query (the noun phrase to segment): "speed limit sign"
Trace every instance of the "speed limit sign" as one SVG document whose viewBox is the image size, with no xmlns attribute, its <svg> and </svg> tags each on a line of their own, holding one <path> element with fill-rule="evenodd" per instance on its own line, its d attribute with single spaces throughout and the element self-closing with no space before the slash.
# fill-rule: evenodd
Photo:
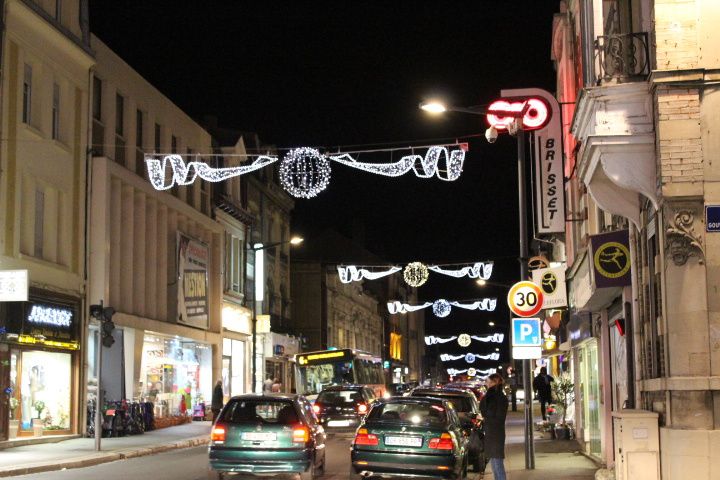
<svg viewBox="0 0 720 480">
<path fill-rule="evenodd" d="M 522 281 L 513 285 L 510 290 L 507 298 L 509 307 L 512 312 L 518 316 L 523 317 L 531 317 L 537 314 L 543 307 L 544 297 L 541 288 L 532 282 L 528 281 Z"/>
</svg>

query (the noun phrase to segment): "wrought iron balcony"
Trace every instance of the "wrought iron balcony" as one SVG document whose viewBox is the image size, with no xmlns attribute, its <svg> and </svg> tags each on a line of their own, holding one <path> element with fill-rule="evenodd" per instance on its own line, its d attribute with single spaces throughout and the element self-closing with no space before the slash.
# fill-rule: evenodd
<svg viewBox="0 0 720 480">
<path fill-rule="evenodd" d="M 605 82 L 615 82 L 619 83 L 645 80 L 650 72 L 650 64 L 648 42 L 648 34 L 644 32 L 625 34 L 615 34 L 596 37 L 595 48 L 599 65 L 598 84 Z"/>
</svg>

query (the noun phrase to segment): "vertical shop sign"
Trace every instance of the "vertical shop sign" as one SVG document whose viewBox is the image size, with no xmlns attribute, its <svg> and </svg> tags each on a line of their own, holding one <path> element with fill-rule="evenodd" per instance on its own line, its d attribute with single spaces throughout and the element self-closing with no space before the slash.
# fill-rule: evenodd
<svg viewBox="0 0 720 480">
<path fill-rule="evenodd" d="M 590 236 L 593 265 L 593 270 L 596 289 L 597 288 L 631 286 L 631 262 L 629 246 L 628 230 L 621 230 L 597 235 Z"/>
<path fill-rule="evenodd" d="M 209 249 L 207 245 L 197 240 L 178 232 L 177 239 L 178 277 L 178 306 L 177 323 L 208 330 L 209 325 L 208 306 L 207 279 L 209 256 Z"/>
</svg>

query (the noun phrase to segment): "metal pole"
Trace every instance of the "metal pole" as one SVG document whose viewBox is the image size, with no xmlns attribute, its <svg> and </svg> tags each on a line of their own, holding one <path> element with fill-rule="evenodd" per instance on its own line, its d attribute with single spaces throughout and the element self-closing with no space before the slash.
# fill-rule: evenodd
<svg viewBox="0 0 720 480">
<path fill-rule="evenodd" d="M 101 451 L 101 444 L 103 421 L 103 417 L 101 409 L 102 407 L 102 361 L 103 355 L 102 334 L 102 321 L 99 325 L 97 340 L 97 347 L 98 351 L 97 358 L 97 388 L 95 412 L 95 451 Z M 102 308 L 102 300 L 100 304 Z"/>
<path fill-rule="evenodd" d="M 525 156 L 526 133 L 521 127 L 517 133 L 518 188 L 519 192 L 519 211 L 520 281 L 528 279 L 528 268 L 527 261 L 529 254 L 525 180 Z M 535 469 L 533 436 L 532 391 L 532 372 L 530 360 L 523 360 L 524 417 L 525 421 L 525 469 Z"/>
<path fill-rule="evenodd" d="M 257 394 L 257 361 L 256 354 L 257 332 L 257 328 L 256 301 L 253 297 L 252 302 L 252 378 L 252 392 Z"/>
</svg>

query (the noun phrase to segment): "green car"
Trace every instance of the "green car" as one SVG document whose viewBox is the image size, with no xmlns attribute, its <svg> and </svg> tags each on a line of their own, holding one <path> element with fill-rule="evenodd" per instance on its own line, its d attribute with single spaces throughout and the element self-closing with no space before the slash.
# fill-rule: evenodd
<svg viewBox="0 0 720 480">
<path fill-rule="evenodd" d="M 459 417 L 449 402 L 437 398 L 421 397 L 393 397 L 376 401 L 357 429 L 351 450 L 350 479 L 374 477 L 431 477 L 449 479 L 461 479 L 466 477 L 468 468 L 467 443 Z"/>
<path fill-rule="evenodd" d="M 209 478 L 222 479 L 226 474 L 237 473 L 262 475 L 288 473 L 298 474 L 302 480 L 310 480 L 324 473 L 326 435 L 323 428 L 318 424 L 310 403 L 301 395 L 246 395 L 234 397 L 225 405 L 211 431 L 211 440 L 209 448 Z"/>
</svg>

